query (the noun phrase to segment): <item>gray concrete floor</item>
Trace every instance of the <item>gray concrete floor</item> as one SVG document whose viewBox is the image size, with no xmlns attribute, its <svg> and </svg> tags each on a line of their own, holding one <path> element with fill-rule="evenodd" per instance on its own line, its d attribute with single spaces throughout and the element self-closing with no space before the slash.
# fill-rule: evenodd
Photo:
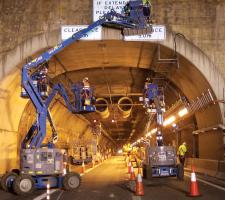
<svg viewBox="0 0 225 200">
<path fill-rule="evenodd" d="M 149 181 L 144 180 L 144 184 L 145 196 L 141 197 L 137 197 L 129 190 L 128 185 L 128 180 L 127 167 L 125 166 L 124 157 L 113 157 L 105 161 L 100 165 L 89 172 L 82 177 L 82 183 L 79 189 L 75 192 L 69 192 L 58 190 L 51 195 L 51 200 L 70 200 L 74 199 L 79 200 L 105 200 L 109 199 L 116 200 L 137 200 L 141 199 L 146 200 L 178 200 L 193 199 L 187 195 L 189 188 L 189 177 L 185 177 L 185 181 L 179 181 L 174 178 L 165 178 L 153 179 L 153 181 Z M 206 200 L 221 200 L 225 198 L 225 191 L 216 188 L 203 183 L 199 182 L 199 189 L 202 195 L 202 196 L 197 199 Z M 34 194 L 28 197 L 20 197 L 7 193 L 0 191 L 0 200 L 21 200 L 23 199 L 28 200 L 36 198 L 42 194 L 46 192 L 44 190 L 34 191 Z"/>
</svg>

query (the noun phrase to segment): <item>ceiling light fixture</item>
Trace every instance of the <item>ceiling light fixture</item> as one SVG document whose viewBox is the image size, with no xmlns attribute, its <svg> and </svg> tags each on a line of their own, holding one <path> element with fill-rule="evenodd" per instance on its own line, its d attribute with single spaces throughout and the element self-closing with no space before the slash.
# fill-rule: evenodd
<svg viewBox="0 0 225 200">
<path fill-rule="evenodd" d="M 151 134 L 153 134 L 157 132 L 157 128 L 155 128 L 151 130 Z"/>
<path fill-rule="evenodd" d="M 177 126 L 176 123 L 173 123 L 172 126 L 174 128 Z"/>
<path fill-rule="evenodd" d="M 175 116 L 172 116 L 168 118 L 164 121 L 163 126 L 166 126 L 172 123 L 176 120 Z"/>
<path fill-rule="evenodd" d="M 178 112 L 178 114 L 181 118 L 182 117 L 188 113 L 188 112 L 187 108 L 185 108 L 181 110 Z"/>
<path fill-rule="evenodd" d="M 146 137 L 150 137 L 151 136 L 151 132 L 148 132 L 146 135 Z"/>
</svg>

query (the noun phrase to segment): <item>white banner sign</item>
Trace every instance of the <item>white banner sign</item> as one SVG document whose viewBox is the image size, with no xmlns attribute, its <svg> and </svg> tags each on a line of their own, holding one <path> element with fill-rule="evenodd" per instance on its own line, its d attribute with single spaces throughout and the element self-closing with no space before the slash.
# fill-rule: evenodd
<svg viewBox="0 0 225 200">
<path fill-rule="evenodd" d="M 150 34 L 138 35 L 124 36 L 124 40 L 127 41 L 154 41 L 165 40 L 166 38 L 166 30 L 165 26 L 161 25 L 153 25 L 153 32 Z"/>
<path fill-rule="evenodd" d="M 112 9 L 113 9 L 118 13 L 122 13 L 123 8 L 129 0 L 93 0 L 93 21 L 97 21 L 99 18 L 100 17 L 111 10 Z"/>
<path fill-rule="evenodd" d="M 69 25 L 67 26 L 62 26 L 61 29 L 61 36 L 62 40 L 65 40 L 72 36 L 73 34 L 79 31 L 88 27 L 88 25 Z M 101 26 L 99 26 L 89 31 L 85 36 L 80 39 L 82 40 L 101 40 L 102 38 L 102 30 Z"/>
</svg>

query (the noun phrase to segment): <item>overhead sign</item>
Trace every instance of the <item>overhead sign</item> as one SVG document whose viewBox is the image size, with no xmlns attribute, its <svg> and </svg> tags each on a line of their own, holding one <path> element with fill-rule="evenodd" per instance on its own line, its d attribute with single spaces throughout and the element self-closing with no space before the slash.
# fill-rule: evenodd
<svg viewBox="0 0 225 200">
<path fill-rule="evenodd" d="M 153 25 L 153 32 L 151 34 L 137 35 L 124 36 L 124 40 L 127 41 L 156 41 L 165 40 L 166 38 L 166 30 L 165 26 L 161 25 Z"/>
<path fill-rule="evenodd" d="M 113 9 L 118 13 L 123 13 L 123 9 L 126 4 L 129 0 L 93 0 L 93 21 L 97 21 L 100 18 L 106 13 Z M 142 35 L 138 35 L 124 36 L 124 40 L 127 41 L 156 41 L 165 40 L 166 36 L 166 30 L 165 26 L 159 25 L 153 25 L 153 33 L 149 34 Z M 72 25 L 68 26 L 62 26 L 61 29 L 61 34 L 62 40 L 63 40 L 67 39 L 80 30 L 88 27 L 88 25 Z M 83 35 L 85 36 L 80 39 L 83 40 L 101 40 L 102 38 L 102 29 L 100 25 L 92 30 L 87 34 Z"/>
<path fill-rule="evenodd" d="M 75 33 L 79 31 L 88 27 L 88 25 L 69 25 L 67 26 L 62 26 L 61 29 L 61 36 L 62 40 L 65 40 L 69 38 Z M 99 26 L 91 30 L 80 39 L 82 40 L 101 40 L 102 38 L 102 30 L 101 26 Z"/>
<path fill-rule="evenodd" d="M 113 9 L 118 13 L 122 13 L 124 7 L 129 0 L 93 0 L 93 21 L 97 21 L 100 17 L 108 12 L 112 9 Z"/>
</svg>

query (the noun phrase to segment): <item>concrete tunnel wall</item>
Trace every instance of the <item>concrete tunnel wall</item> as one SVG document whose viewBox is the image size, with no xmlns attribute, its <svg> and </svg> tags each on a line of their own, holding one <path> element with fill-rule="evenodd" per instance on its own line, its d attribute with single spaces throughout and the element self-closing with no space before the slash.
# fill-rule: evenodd
<svg viewBox="0 0 225 200">
<path fill-rule="evenodd" d="M 49 1 L 41 0 L 37 1 L 31 0 L 2 0 L 0 3 L 1 18 L 0 19 L 0 41 L 1 45 L 0 50 L 0 56 L 3 56 L 10 51 L 14 49 L 25 41 L 32 38 L 35 36 L 45 33 L 45 38 L 48 39 L 48 33 L 52 33 L 55 29 L 58 31 L 61 25 L 78 24 L 90 24 L 92 21 L 93 0 L 72 0 L 47 0 Z M 211 59 L 224 75 L 225 70 L 224 66 L 225 62 L 224 48 L 225 34 L 224 20 L 225 14 L 225 2 L 222 0 L 207 0 L 203 1 L 189 0 L 151 0 L 153 7 L 153 19 L 155 24 L 165 24 L 170 31 L 180 33 L 197 46 Z"/>
<path fill-rule="evenodd" d="M 2 87 L 0 88 L 7 88 L 8 96 L 3 101 L 4 103 L 0 105 L 4 105 L 4 104 L 8 106 L 8 108 L 4 106 L 3 109 L 7 109 L 3 112 L 6 114 L 2 116 L 5 121 L 5 123 L 0 123 L 2 130 L 8 130 L 7 135 L 7 136 L 11 142 L 12 140 L 13 146 L 18 148 L 17 144 L 18 144 L 16 133 L 17 133 L 19 126 L 19 121 L 21 116 L 23 112 L 22 106 L 20 107 L 16 106 L 18 101 L 20 105 L 25 105 L 27 101 L 26 100 L 22 100 L 19 96 L 20 92 L 20 79 L 18 78 L 20 75 L 20 71 L 18 68 L 1 82 Z M 15 157 L 15 159 L 10 159 L 10 161 L 7 161 L 7 165 L 5 165 L 5 168 L 11 167 L 16 165 L 17 163 L 16 155 L 17 149 L 15 152 L 11 151 L 12 157 Z M 8 148 L 8 144 L 4 144 L 6 145 L 1 145 L 2 151 L 4 151 L 4 149 Z M 59 127 L 63 126 L 64 130 L 65 128 L 62 120 L 60 126 L 60 120 L 58 120 L 59 126 Z M 74 128 L 76 127 L 68 126 L 68 131 Z M 57 115 L 57 113 L 53 116 L 55 117 L 64 116 L 62 115 Z M 173 37 L 169 37 L 169 33 L 167 33 L 167 40 Z M 188 54 L 184 54 L 185 58 L 188 58 Z M 179 51 L 179 42 L 178 45 L 178 53 L 183 53 Z M 11 114 L 9 113 L 13 113 L 13 121 L 11 116 Z M 9 124 L 11 120 L 12 122 L 16 124 Z M 185 53 L 189 52 L 186 48 Z M 41 43 L 39 43 L 41 47 L 43 47 Z M 191 53 L 193 48 L 191 45 Z M 6 155 L 9 159 L 11 157 L 7 155 Z M 196 60 L 197 59 L 193 59 L 192 62 Z M 205 156 L 207 157 L 207 150 Z M 53 37 L 56 38 L 55 36 L 53 33 Z M 200 55 L 204 56 L 204 53 Z M 213 68 L 213 69 L 215 73 L 215 69 Z M 4 156 L 2 158 L 4 161 Z M 207 69 L 210 70 L 210 67 Z M 28 128 L 28 125 L 25 127 Z M 15 109 L 19 109 L 18 111 Z M 112 33 L 108 34 L 111 35 Z M 37 48 L 36 44 L 35 47 Z M 198 57 L 197 62 L 199 59 Z M 204 64 L 206 64 L 205 61 Z M 221 94 L 216 94 L 219 95 Z M 11 112 L 8 111 L 10 110 Z"/>
<path fill-rule="evenodd" d="M 0 84 L 1 92 L 1 104 L 0 109 L 2 114 L 0 126 L 1 130 L 1 138 L 0 149 L 2 162 L 4 166 L 2 171 L 16 166 L 16 151 L 12 151 L 17 145 L 18 141 L 17 137 L 20 119 L 25 107 L 27 101 L 23 100 L 19 98 L 20 88 L 20 67 L 24 59 L 42 49 L 57 44 L 60 40 L 58 28 L 61 24 L 90 24 L 91 9 L 92 5 L 91 1 L 77 1 L 79 2 L 61 1 L 58 5 L 53 1 L 46 2 L 39 0 L 38 5 L 34 5 L 32 1 L 27 2 L 21 1 L 4 1 L 4 4 L 0 4 L 0 8 L 5 9 L 3 18 L 7 19 L 7 15 L 12 11 L 18 17 L 10 18 L 0 25 L 4 31 L 0 33 L 2 41 L 0 60 L 2 70 L 1 71 L 2 80 Z M 178 37 L 177 51 L 191 62 L 205 75 L 218 99 L 222 99 L 222 90 L 224 87 L 224 80 L 223 76 L 220 72 L 223 71 L 223 56 L 220 52 L 224 50 L 223 44 L 225 39 L 223 33 L 225 27 L 218 27 L 223 22 L 219 19 L 223 17 L 224 3 L 218 2 L 209 4 L 215 8 L 207 17 L 208 20 L 215 12 L 218 20 L 216 27 L 212 27 L 212 21 L 208 26 L 207 32 L 211 38 L 201 37 L 203 33 L 197 33 L 199 29 L 203 31 L 206 25 L 201 23 L 201 19 L 195 20 L 201 15 L 208 15 L 204 12 L 196 12 L 201 3 L 192 1 L 197 7 L 193 6 L 194 11 L 191 22 L 197 20 L 194 28 L 188 23 L 180 22 L 179 19 L 183 19 L 189 11 L 181 12 L 174 2 L 170 4 L 169 10 L 163 1 L 153 1 L 154 6 L 158 11 L 155 17 L 156 22 L 167 24 L 172 31 L 179 31 L 192 41 L 190 42 Z M 173 49 L 173 36 L 170 31 L 167 35 L 167 40 L 161 44 Z M 22 24 L 25 16 L 30 17 L 31 13 L 36 17 L 36 21 L 31 21 L 27 24 Z M 117 38 L 112 30 L 106 34 L 106 38 Z M 194 46 L 193 43 L 199 45 L 204 52 Z M 10 23 L 16 25 L 4 30 L 3 27 L 9 27 Z M 170 16 L 172 12 L 176 13 L 177 18 Z M 182 1 L 184 6 L 191 1 Z M 204 10 L 207 10 L 207 6 L 204 6 Z M 24 18 L 21 23 L 21 15 Z M 28 27 L 34 28 L 30 31 Z M 208 155 L 206 150 L 204 156 Z M 169 20 L 166 18 L 169 13 Z M 215 47 L 213 47 L 217 44 L 222 44 Z M 223 31 L 219 33 L 219 28 Z M 220 67 L 220 71 L 217 68 L 218 65 Z M 23 12 L 19 11 L 22 7 Z M 23 26 L 23 32 L 20 31 Z M 214 30 L 216 36 L 214 37 Z"/>
</svg>

